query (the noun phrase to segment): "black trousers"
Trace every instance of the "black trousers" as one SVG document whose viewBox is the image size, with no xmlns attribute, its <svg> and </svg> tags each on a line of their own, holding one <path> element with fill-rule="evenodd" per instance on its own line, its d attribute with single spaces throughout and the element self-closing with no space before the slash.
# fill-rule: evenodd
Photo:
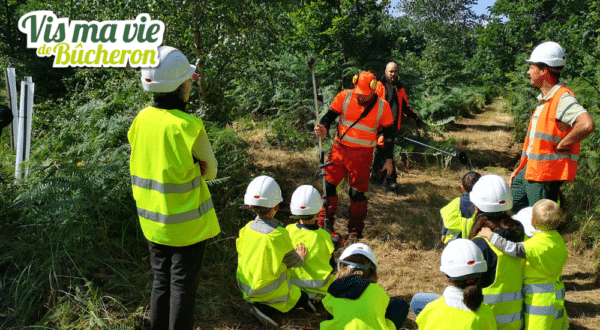
<svg viewBox="0 0 600 330">
<path fill-rule="evenodd" d="M 378 146 L 375 149 L 371 173 L 371 179 L 382 185 L 385 179 L 388 183 L 396 183 L 397 179 L 397 173 L 394 165 L 391 174 L 386 172 L 380 172 L 387 161 L 384 149 Z M 392 160 L 395 165 L 394 158 Z"/>
<path fill-rule="evenodd" d="M 199 284 L 199 273 L 206 245 L 205 240 L 189 246 L 179 247 L 167 246 L 148 241 L 150 253 L 150 261 L 154 276 L 151 297 L 151 330 L 193 330 L 194 322 L 195 297 L 197 288 Z"/>
</svg>

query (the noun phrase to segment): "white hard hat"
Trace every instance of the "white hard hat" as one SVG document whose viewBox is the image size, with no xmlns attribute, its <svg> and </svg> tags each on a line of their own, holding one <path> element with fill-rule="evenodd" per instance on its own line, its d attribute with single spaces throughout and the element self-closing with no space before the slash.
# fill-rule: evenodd
<svg viewBox="0 0 600 330">
<path fill-rule="evenodd" d="M 322 199 L 320 193 L 313 186 L 309 185 L 302 185 L 296 189 L 292 195 L 291 199 L 290 208 L 292 215 L 313 215 L 319 212 L 322 206 Z"/>
<path fill-rule="evenodd" d="M 244 198 L 244 204 L 248 205 L 272 208 L 278 205 L 284 199 L 282 199 L 280 187 L 272 177 L 262 175 L 264 176 L 259 176 L 252 180 L 248 186 Z"/>
<path fill-rule="evenodd" d="M 161 46 L 158 48 L 159 58 L 159 64 L 155 67 L 147 67 L 141 69 L 141 80 L 144 91 L 166 93 L 174 91 L 183 83 L 187 80 L 191 78 L 195 71 L 196 67 L 189 64 L 189 61 L 183 53 L 175 48 L 168 46 Z"/>
<path fill-rule="evenodd" d="M 511 209 L 513 204 L 513 200 L 509 186 L 503 178 L 494 174 L 489 174 L 481 177 L 475 184 L 469 195 L 471 201 L 480 211 L 489 213 L 507 211 Z"/>
<path fill-rule="evenodd" d="M 561 67 L 565 66 L 566 62 L 566 58 L 564 50 L 558 43 L 551 41 L 546 42 L 542 43 L 535 48 L 527 62 L 536 63 L 543 63 L 551 67 Z"/>
<path fill-rule="evenodd" d="M 362 255 L 369 259 L 374 265 L 377 270 L 378 264 L 375 255 L 371 248 L 367 245 L 363 243 L 354 243 L 346 248 L 341 255 L 338 260 L 338 262 L 344 262 L 342 261 L 352 255 Z"/>
<path fill-rule="evenodd" d="M 465 276 L 478 273 L 483 273 L 487 271 L 487 264 L 479 247 L 470 240 L 461 238 L 449 242 L 442 252 L 440 270 L 447 275 L 454 278 Z"/>
<path fill-rule="evenodd" d="M 523 226 L 525 231 L 525 233 L 528 237 L 532 237 L 535 233 L 540 232 L 534 228 L 532 224 L 532 213 L 533 207 L 527 207 L 522 209 L 519 212 L 511 217 L 513 219 L 520 222 Z"/>
</svg>

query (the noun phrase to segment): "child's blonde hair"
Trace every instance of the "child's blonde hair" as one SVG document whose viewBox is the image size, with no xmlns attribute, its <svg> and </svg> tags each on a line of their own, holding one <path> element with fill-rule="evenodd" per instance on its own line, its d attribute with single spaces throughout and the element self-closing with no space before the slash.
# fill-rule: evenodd
<svg viewBox="0 0 600 330">
<path fill-rule="evenodd" d="M 563 219 L 563 213 L 559 205 L 555 202 L 551 200 L 547 199 L 542 199 L 535 203 L 533 207 L 532 214 L 532 224 L 537 230 L 544 231 L 555 230 L 559 226 Z"/>
<path fill-rule="evenodd" d="M 347 265 L 342 262 L 338 263 L 338 271 L 335 278 L 336 280 L 350 275 L 358 275 L 369 280 L 373 283 L 376 283 L 378 279 L 377 272 L 375 265 L 366 257 L 362 255 L 358 254 L 347 256 L 344 260 L 352 262 L 357 264 L 364 265 L 369 265 L 368 269 L 364 270 L 355 269 L 351 268 Z"/>
</svg>

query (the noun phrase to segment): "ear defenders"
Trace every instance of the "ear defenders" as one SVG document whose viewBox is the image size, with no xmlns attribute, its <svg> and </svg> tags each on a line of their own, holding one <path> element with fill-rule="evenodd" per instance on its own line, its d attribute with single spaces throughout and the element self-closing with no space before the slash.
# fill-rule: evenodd
<svg viewBox="0 0 600 330">
<path fill-rule="evenodd" d="M 369 88 L 372 90 L 375 90 L 377 85 L 377 79 L 372 79 L 369 84 Z M 361 76 L 358 74 L 355 75 L 354 75 L 352 80 L 354 85 L 357 85 Z"/>
</svg>

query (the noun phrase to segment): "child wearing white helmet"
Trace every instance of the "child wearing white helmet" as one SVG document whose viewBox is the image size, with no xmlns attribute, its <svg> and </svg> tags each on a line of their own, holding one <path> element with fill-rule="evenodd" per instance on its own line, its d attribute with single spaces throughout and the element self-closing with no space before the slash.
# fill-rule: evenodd
<svg viewBox="0 0 600 330">
<path fill-rule="evenodd" d="M 423 307 L 421 294 L 416 294 L 411 302 L 411 307 L 417 316 L 416 322 L 421 330 L 455 330 L 466 329 L 493 330 L 497 329 L 494 315 L 490 307 L 483 303 L 484 298 L 480 284 L 481 276 L 487 269 L 487 265 L 482 253 L 472 241 L 465 239 L 457 239 L 448 243 L 441 255 L 441 264 L 440 269 L 445 275 L 448 281 L 448 287 L 444 290 L 443 295 L 432 301 L 428 302 Z"/>
<path fill-rule="evenodd" d="M 493 232 L 488 228 L 484 228 L 480 231 L 479 235 L 488 239 L 493 246 L 509 255 L 526 259 L 524 270 L 524 283 L 523 292 L 525 296 L 525 313 L 524 317 L 525 329 L 568 329 L 568 319 L 564 306 L 565 292 L 564 285 L 561 280 L 562 270 L 568 258 L 568 254 L 565 243 L 560 234 L 556 230 L 563 218 L 563 213 L 557 203 L 548 199 L 544 199 L 535 203 L 531 212 L 531 223 L 534 228 L 533 237 L 524 242 L 512 242 Z"/>
<path fill-rule="evenodd" d="M 299 307 L 312 312 L 317 311 L 310 301 L 308 295 L 290 282 L 292 273 L 287 269 L 302 266 L 307 255 L 307 250 L 303 244 L 299 243 L 294 247 L 288 232 L 279 223 L 274 217 L 279 208 L 279 204 L 282 200 L 280 187 L 272 177 L 266 176 L 258 176 L 248 185 L 244 199 L 245 205 L 256 214 L 256 218 L 241 229 L 236 244 L 238 255 L 238 265 L 236 273 L 237 282 L 246 303 L 245 307 L 248 312 L 266 326 L 278 326 L 273 317 Z"/>
<path fill-rule="evenodd" d="M 471 200 L 478 209 L 478 213 L 469 238 L 480 248 L 487 263 L 487 271 L 482 275 L 481 284 L 484 296 L 484 302 L 490 306 L 495 315 L 498 329 L 511 329 L 518 330 L 522 328 L 522 321 L 523 301 L 521 293 L 524 261 L 510 256 L 493 246 L 485 237 L 475 237 L 483 227 L 488 227 L 499 235 L 512 241 L 524 241 L 524 230 L 522 224 L 512 219 L 509 213 L 512 207 L 512 197 L 509 186 L 503 178 L 497 175 L 489 174 L 481 177 L 475 185 L 470 194 Z"/>
<path fill-rule="evenodd" d="M 338 260 L 338 272 L 335 280 L 328 289 L 328 294 L 323 300 L 323 304 L 328 313 L 327 320 L 320 323 L 320 330 L 338 329 L 366 329 L 385 330 L 400 329 L 407 317 L 409 306 L 402 298 L 397 298 L 391 301 L 386 292 L 377 284 L 377 272 L 378 264 L 374 253 L 370 247 L 362 243 L 355 243 L 346 248 Z"/>
<path fill-rule="evenodd" d="M 319 192 L 311 185 L 302 185 L 295 190 L 291 198 L 290 208 L 293 218 L 298 219 L 297 223 L 288 225 L 286 229 L 290 235 L 293 245 L 303 243 L 307 249 L 311 251 L 305 260 L 303 266 L 291 269 L 292 276 L 291 283 L 307 293 L 311 299 L 321 300 L 327 293 L 327 289 L 334 279 L 333 272 L 335 265 L 335 260 L 332 254 L 334 250 L 334 246 L 330 234 L 326 231 L 318 226 L 317 221 L 319 212 L 322 206 L 322 198 Z"/>
</svg>

